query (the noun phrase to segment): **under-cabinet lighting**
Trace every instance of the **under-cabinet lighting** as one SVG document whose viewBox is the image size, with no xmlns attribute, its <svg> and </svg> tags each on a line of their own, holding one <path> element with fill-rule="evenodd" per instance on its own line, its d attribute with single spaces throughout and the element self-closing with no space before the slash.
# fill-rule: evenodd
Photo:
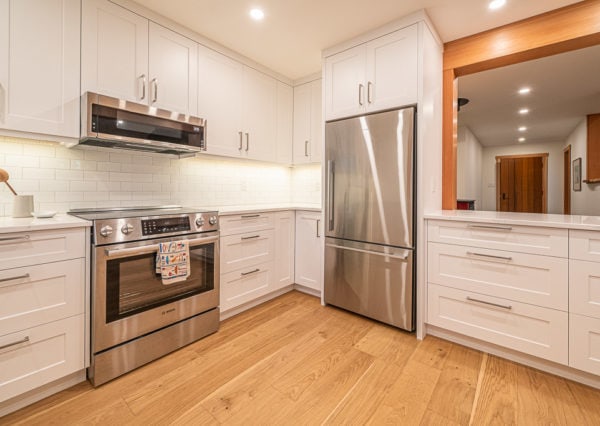
<svg viewBox="0 0 600 426">
<path fill-rule="evenodd" d="M 264 13 L 261 9 L 255 8 L 254 8 L 250 10 L 250 14 L 251 18 L 257 21 L 264 19 Z"/>
<path fill-rule="evenodd" d="M 518 129 L 519 132 L 525 132 L 527 129 L 527 127 L 525 126 L 520 126 Z"/>
<path fill-rule="evenodd" d="M 519 110 L 519 114 L 524 115 L 529 113 L 529 109 L 527 108 L 523 108 Z"/>
<path fill-rule="evenodd" d="M 522 95 L 529 94 L 531 92 L 531 88 L 527 87 L 522 87 L 524 88 L 519 89 L 518 93 Z"/>
<path fill-rule="evenodd" d="M 518 142 L 521 143 L 525 142 L 526 140 L 527 139 L 523 137 L 519 137 L 521 138 L 518 138 Z"/>
<path fill-rule="evenodd" d="M 492 0 L 489 4 L 488 6 L 490 10 L 496 10 L 502 7 L 506 4 L 506 0 Z"/>
</svg>

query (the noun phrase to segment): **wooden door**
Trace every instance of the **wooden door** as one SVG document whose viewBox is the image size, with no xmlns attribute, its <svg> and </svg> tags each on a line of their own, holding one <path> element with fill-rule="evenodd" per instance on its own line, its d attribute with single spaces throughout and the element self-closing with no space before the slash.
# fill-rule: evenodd
<svg viewBox="0 0 600 426">
<path fill-rule="evenodd" d="M 546 168 L 547 154 L 536 155 L 497 157 L 497 180 L 498 184 L 497 199 L 497 211 L 540 213 L 546 213 L 547 209 L 546 190 Z"/>
</svg>

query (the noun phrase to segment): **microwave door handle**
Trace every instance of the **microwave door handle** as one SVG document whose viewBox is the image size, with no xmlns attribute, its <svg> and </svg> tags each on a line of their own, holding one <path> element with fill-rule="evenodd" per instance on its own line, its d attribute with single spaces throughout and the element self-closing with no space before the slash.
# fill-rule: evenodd
<svg viewBox="0 0 600 426">
<path fill-rule="evenodd" d="M 156 252 L 159 250 L 159 244 L 152 244 L 138 247 L 121 249 L 105 249 L 105 253 L 106 257 L 114 259 L 119 258 L 128 257 Z M 194 247 L 196 246 L 218 241 L 219 237 L 218 235 L 214 236 L 213 236 L 187 240 L 181 240 L 188 242 L 190 247 Z"/>
</svg>

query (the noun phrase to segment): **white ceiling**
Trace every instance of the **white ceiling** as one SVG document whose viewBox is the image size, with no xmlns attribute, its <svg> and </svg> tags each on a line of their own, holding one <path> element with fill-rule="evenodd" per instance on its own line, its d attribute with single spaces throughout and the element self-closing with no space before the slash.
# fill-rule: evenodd
<svg viewBox="0 0 600 426">
<path fill-rule="evenodd" d="M 443 41 L 449 41 L 577 2 L 573 0 L 509 0 L 503 9 L 493 12 L 487 9 L 488 0 L 168 0 L 136 0 L 134 1 L 193 30 L 293 80 L 321 71 L 321 50 L 421 9 L 425 9 Z M 252 7 L 261 7 L 265 12 L 265 19 L 260 22 L 252 21 L 247 14 Z"/>
<path fill-rule="evenodd" d="M 483 146 L 508 145 L 516 144 L 519 136 L 526 137 L 526 143 L 547 142 L 565 142 L 567 138 L 587 114 L 600 113 L 600 46 L 588 48 L 514 65 L 465 76 L 458 79 L 459 97 L 466 97 L 471 101 L 458 112 L 458 123 L 469 127 Z M 529 85 L 531 93 L 525 96 L 518 94 L 518 88 Z M 528 115 L 520 115 L 517 111 L 521 108 L 530 108 Z M 521 133 L 516 129 L 520 126 L 526 126 L 528 131 Z"/>
</svg>

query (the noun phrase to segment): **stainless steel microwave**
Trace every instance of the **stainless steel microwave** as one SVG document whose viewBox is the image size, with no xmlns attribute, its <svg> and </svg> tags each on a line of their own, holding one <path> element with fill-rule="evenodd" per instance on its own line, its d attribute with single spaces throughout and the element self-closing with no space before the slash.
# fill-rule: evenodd
<svg viewBox="0 0 600 426">
<path fill-rule="evenodd" d="M 81 126 L 81 133 L 80 144 L 92 145 L 110 148 L 116 148 L 176 155 L 180 157 L 193 156 L 198 152 L 206 150 L 206 121 L 201 118 L 169 111 L 103 95 L 87 91 L 82 97 Z"/>
</svg>

